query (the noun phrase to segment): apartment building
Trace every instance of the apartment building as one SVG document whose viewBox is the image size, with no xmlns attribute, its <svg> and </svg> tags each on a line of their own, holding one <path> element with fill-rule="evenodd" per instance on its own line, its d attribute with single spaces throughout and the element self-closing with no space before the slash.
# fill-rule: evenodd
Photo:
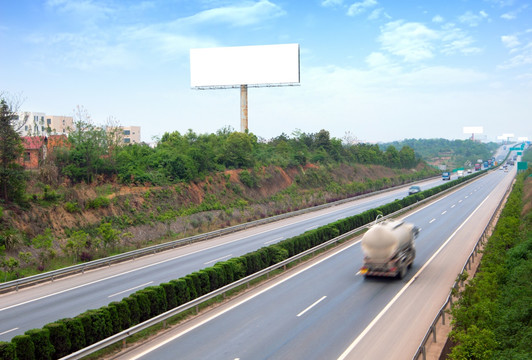
<svg viewBox="0 0 532 360">
<path fill-rule="evenodd" d="M 137 144 L 141 142 L 140 137 L 141 139 L 141 130 L 140 126 L 119 126 L 117 127 L 108 127 L 106 131 L 114 131 L 119 139 L 120 143 L 125 144 Z"/>
<path fill-rule="evenodd" d="M 74 126 L 73 117 L 69 116 L 46 115 L 45 113 L 39 112 L 22 112 L 18 114 L 20 121 L 26 120 L 24 125 L 21 130 L 21 136 L 35 136 L 58 135 L 67 135 Z"/>
</svg>

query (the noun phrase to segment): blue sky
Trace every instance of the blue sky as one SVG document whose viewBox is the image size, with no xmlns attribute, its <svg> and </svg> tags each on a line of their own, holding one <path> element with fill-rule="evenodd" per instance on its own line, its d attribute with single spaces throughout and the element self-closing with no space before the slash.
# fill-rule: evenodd
<svg viewBox="0 0 532 360">
<path fill-rule="evenodd" d="M 532 3 L 524 0 L 451 0 L 445 1 L 407 0 L 300 0 L 157 0 L 135 1 L 101 0 L 0 0 L 0 92 L 23 95 L 21 110 L 42 112 L 54 115 L 71 115 L 78 104 L 87 109 L 96 124 L 102 124 L 111 116 L 123 125 L 141 126 L 142 140 L 146 141 L 170 131 L 210 133 L 227 126 L 239 130 L 239 90 L 194 90 L 190 89 L 189 48 L 300 43 L 301 85 L 296 87 L 251 88 L 248 94 L 250 131 L 265 139 L 296 131 L 315 132 L 325 128 L 337 139 L 349 135 L 363 141 L 374 142 L 418 138 L 464 139 L 463 126 L 483 126 L 485 139 L 494 140 L 505 132 L 532 139 Z"/>
</svg>

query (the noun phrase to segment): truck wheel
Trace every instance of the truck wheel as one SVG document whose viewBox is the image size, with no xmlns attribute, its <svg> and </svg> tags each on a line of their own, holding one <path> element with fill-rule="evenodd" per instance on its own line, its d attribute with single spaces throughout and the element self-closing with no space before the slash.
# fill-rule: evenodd
<svg viewBox="0 0 532 360">
<path fill-rule="evenodd" d="M 402 266 L 399 271 L 398 277 L 400 278 L 398 279 L 403 279 L 406 275 L 407 271 L 407 267 L 406 266 Z"/>
</svg>

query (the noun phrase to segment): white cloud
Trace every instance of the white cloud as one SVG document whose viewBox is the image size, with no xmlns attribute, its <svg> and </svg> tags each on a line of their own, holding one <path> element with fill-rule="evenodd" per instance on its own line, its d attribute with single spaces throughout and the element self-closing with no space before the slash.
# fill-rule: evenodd
<svg viewBox="0 0 532 360">
<path fill-rule="evenodd" d="M 326 7 L 339 6 L 343 4 L 343 0 L 323 0 L 321 4 Z"/>
<path fill-rule="evenodd" d="M 441 23 L 445 20 L 444 19 L 442 16 L 439 15 L 437 15 L 433 17 L 432 21 L 435 23 Z"/>
<path fill-rule="evenodd" d="M 441 37 L 441 52 L 446 55 L 451 55 L 457 53 L 468 54 L 477 53 L 481 52 L 481 49 L 472 46 L 474 39 L 452 23 L 448 23 L 443 26 L 440 33 Z"/>
<path fill-rule="evenodd" d="M 520 43 L 517 36 L 515 35 L 509 35 L 507 36 L 501 36 L 501 40 L 505 46 L 509 48 L 513 48 L 519 46 L 520 44 Z"/>
<path fill-rule="evenodd" d="M 258 24 L 265 20 L 285 15 L 286 13 L 283 9 L 267 0 L 261 0 L 257 2 L 244 2 L 240 5 L 221 7 L 211 9 L 200 12 L 194 15 L 180 20 L 183 24 L 187 24 L 191 25 L 195 24 L 214 23 L 224 23 L 233 26 L 246 26 Z"/>
<path fill-rule="evenodd" d="M 476 14 L 472 13 L 474 12 L 468 11 L 462 15 L 458 18 L 461 23 L 465 23 L 471 27 L 475 27 L 479 25 L 482 21 L 489 18 L 488 14 L 484 11 L 483 10 Z"/>
<path fill-rule="evenodd" d="M 439 34 L 433 30 L 420 23 L 412 22 L 406 23 L 402 20 L 398 20 L 386 24 L 381 30 L 381 34 L 378 39 L 383 49 L 397 56 L 401 57 L 408 62 L 414 62 L 431 58 L 434 56 L 435 42 L 439 38 Z"/>
<path fill-rule="evenodd" d="M 503 64 L 498 67 L 504 69 L 508 69 L 532 65 L 532 41 L 530 41 L 520 48 L 518 45 L 511 47 L 510 53 L 515 55 Z"/>
<path fill-rule="evenodd" d="M 501 18 L 505 19 L 506 20 L 512 20 L 516 18 L 516 15 L 512 13 L 506 13 L 502 15 L 501 14 Z"/>
<path fill-rule="evenodd" d="M 363 0 L 365 1 L 353 3 L 349 8 L 347 12 L 347 15 L 351 16 L 355 16 L 366 11 L 368 9 L 377 5 L 379 3 L 375 0 Z"/>
<path fill-rule="evenodd" d="M 381 27 L 381 34 L 378 38 L 382 49 L 398 57 L 402 57 L 404 61 L 413 63 L 434 58 L 438 52 L 445 55 L 450 55 L 458 53 L 465 54 L 479 53 L 482 50 L 473 46 L 475 40 L 462 30 L 451 23 L 446 23 L 438 30 L 430 28 L 423 24 L 414 22 L 406 22 L 403 20 L 398 20 L 386 24 L 385 26 Z"/>
<path fill-rule="evenodd" d="M 117 12 L 117 8 L 98 0 L 49 0 L 45 3 L 48 7 L 62 13 L 68 14 L 69 16 L 73 16 L 83 22 L 91 22 L 105 19 Z"/>
</svg>

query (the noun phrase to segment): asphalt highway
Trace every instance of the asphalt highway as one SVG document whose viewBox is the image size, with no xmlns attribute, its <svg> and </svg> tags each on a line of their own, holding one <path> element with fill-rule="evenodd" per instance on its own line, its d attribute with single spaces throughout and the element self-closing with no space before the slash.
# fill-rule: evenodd
<svg viewBox="0 0 532 360">
<path fill-rule="evenodd" d="M 420 227 L 421 231 L 416 241 L 417 258 L 404 280 L 375 278 L 365 278 L 358 273 L 363 257 L 358 239 L 343 247 L 256 289 L 206 314 L 175 328 L 161 336 L 117 357 L 123 359 L 260 359 L 411 359 L 425 333 L 445 299 L 457 275 L 515 175 L 515 168 L 509 172 L 495 171 L 405 216 L 404 220 Z"/>
</svg>

